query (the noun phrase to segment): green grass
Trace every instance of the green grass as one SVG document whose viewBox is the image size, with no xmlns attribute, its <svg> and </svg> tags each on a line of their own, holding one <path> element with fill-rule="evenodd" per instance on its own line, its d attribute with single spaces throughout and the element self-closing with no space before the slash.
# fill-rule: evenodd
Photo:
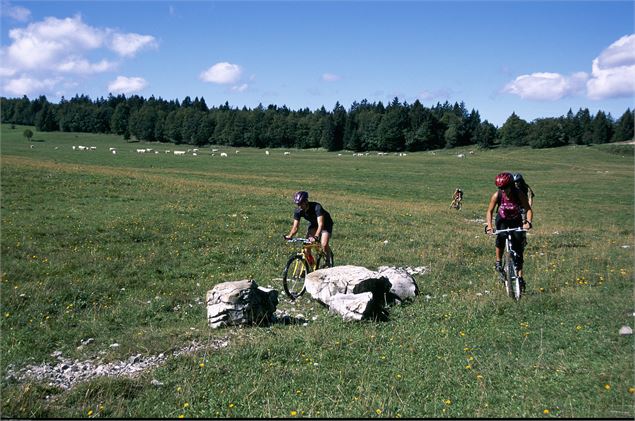
<svg viewBox="0 0 635 421">
<path fill-rule="evenodd" d="M 525 148 L 444 150 L 414 154 L 358 157 L 316 150 L 292 150 L 289 157 L 280 150 L 239 149 L 220 147 L 229 157 L 212 156 L 209 148 L 181 158 L 163 151 L 188 147 L 127 142 L 116 136 L 36 132 L 30 145 L 21 135 L 25 127 L 1 127 L 1 381 L 2 417 L 92 417 L 390 417 L 633 418 L 633 338 L 618 336 L 621 325 L 633 326 L 634 172 L 632 146 L 569 147 L 539 150 Z M 416 277 L 421 293 L 412 303 L 391 309 L 388 322 L 344 322 L 304 296 L 294 306 L 282 297 L 279 307 L 308 318 L 308 325 L 237 328 L 210 330 L 206 324 L 205 293 L 217 283 L 248 278 L 283 291 L 279 279 L 290 248 L 279 239 L 291 226 L 293 192 L 304 188 L 330 211 L 335 221 L 332 244 L 337 264 L 352 264 L 374 269 L 381 265 L 428 266 L 431 273 Z M 482 223 L 495 175 L 504 169 L 522 172 L 536 193 L 534 229 L 529 236 L 524 268 L 529 292 L 518 304 L 506 297 L 493 272 L 494 241 L 484 235 Z M 96 378 L 66 391 L 41 383 L 19 383 L 5 378 L 8 368 L 56 361 L 50 354 L 58 349 L 70 359 L 126 360 L 130 355 L 168 353 L 194 341 L 205 343 L 228 336 L 229 347 L 169 359 L 167 363 L 136 378 Z M 465 190 L 464 207 L 460 212 L 448 209 L 455 187 Z M 73 151 L 71 145 L 97 146 L 94 152 Z M 161 154 L 136 154 L 140 147 L 156 148 Z M 95 338 L 92 344 L 78 348 L 86 338 Z"/>
</svg>

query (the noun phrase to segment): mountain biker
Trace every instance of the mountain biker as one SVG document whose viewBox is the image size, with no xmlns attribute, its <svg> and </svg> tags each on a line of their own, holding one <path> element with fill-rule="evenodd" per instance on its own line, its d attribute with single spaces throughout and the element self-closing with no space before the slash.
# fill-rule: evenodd
<svg viewBox="0 0 635 421">
<path fill-rule="evenodd" d="M 513 176 L 515 186 L 523 192 L 524 192 L 528 199 L 529 205 L 532 206 L 533 204 L 533 199 L 535 195 L 531 188 L 526 182 L 523 177 L 521 173 L 514 173 Z"/>
<path fill-rule="evenodd" d="M 523 192 L 514 185 L 513 174 L 506 172 L 502 172 L 496 176 L 495 183 L 499 190 L 491 196 L 486 215 L 486 230 L 488 234 L 492 234 L 494 230 L 492 223 L 492 219 L 495 209 L 498 208 L 495 223 L 496 230 L 501 229 L 522 227 L 523 229 L 528 230 L 532 228 L 532 223 L 533 213 L 527 197 Z M 518 260 L 516 264 L 521 287 L 524 291 L 525 287 L 525 282 L 523 278 L 523 254 L 526 243 L 526 234 L 523 232 L 512 232 L 512 247 L 518 256 Z M 501 260 L 505 244 L 506 234 L 498 234 L 496 238 L 496 257 L 495 268 L 497 272 L 502 273 L 503 269 L 501 264 Z M 527 212 L 525 217 L 522 212 L 523 208 Z"/>
<path fill-rule="evenodd" d="M 453 207 L 458 209 L 460 208 L 460 204 L 462 200 L 463 196 L 463 192 L 460 188 L 456 188 L 454 192 L 453 197 L 450 207 Z"/>
<path fill-rule="evenodd" d="M 332 253 L 329 245 L 329 241 L 332 234 L 333 221 L 329 213 L 324 209 L 320 203 L 316 202 L 310 202 L 308 192 L 304 191 L 300 191 L 294 194 L 294 202 L 297 206 L 293 216 L 294 222 L 288 235 L 284 236 L 285 239 L 291 239 L 297 233 L 300 223 L 300 219 L 303 218 L 310 222 L 307 232 L 307 238 L 312 242 L 319 239 L 322 247 L 329 261 L 332 262 Z"/>
</svg>

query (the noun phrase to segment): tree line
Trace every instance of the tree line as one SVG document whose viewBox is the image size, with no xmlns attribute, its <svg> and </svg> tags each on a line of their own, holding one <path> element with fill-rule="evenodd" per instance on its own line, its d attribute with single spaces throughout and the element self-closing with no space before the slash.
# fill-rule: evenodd
<svg viewBox="0 0 635 421">
<path fill-rule="evenodd" d="M 126 140 L 136 139 L 153 142 L 168 142 L 201 146 L 216 145 L 261 147 L 312 148 L 321 147 L 331 151 L 346 149 L 358 152 L 374 150 L 387 152 L 418 151 L 472 145 L 487 148 L 502 145 L 542 148 L 576 144 L 586 145 L 633 140 L 635 112 L 628 109 L 616 120 L 609 114 L 599 110 L 594 116 L 586 108 L 555 118 L 541 118 L 527 122 L 513 112 L 500 128 L 481 118 L 479 112 L 473 109 L 468 111 L 464 103 L 439 103 L 431 107 L 423 106 L 418 100 L 411 104 L 395 99 L 386 105 L 381 102 L 355 101 L 347 111 L 338 101 L 332 110 L 322 108 L 312 111 L 307 108 L 296 110 L 272 105 L 253 108 L 231 108 L 227 102 L 221 106 L 208 107 L 204 99 L 185 97 L 182 101 L 111 94 L 92 101 L 87 95 L 77 95 L 69 100 L 62 98 L 59 104 L 51 103 L 43 96 L 30 100 L 26 95 L 21 98 L 0 98 L 0 123 L 32 125 L 39 131 L 89 132 L 121 135 Z"/>
</svg>

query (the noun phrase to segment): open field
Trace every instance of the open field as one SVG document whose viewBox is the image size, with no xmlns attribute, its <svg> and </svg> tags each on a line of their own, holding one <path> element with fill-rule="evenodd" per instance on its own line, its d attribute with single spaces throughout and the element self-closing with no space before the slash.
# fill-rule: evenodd
<svg viewBox="0 0 635 421">
<path fill-rule="evenodd" d="M 24 127 L 1 127 L 1 375 L 2 417 L 287 417 L 483 417 L 634 418 L 634 336 L 619 336 L 619 328 L 634 323 L 633 281 L 635 184 L 632 144 L 550 149 L 443 150 L 396 156 L 356 156 L 313 150 L 272 150 L 221 148 L 213 157 L 210 148 L 178 157 L 164 150 L 187 150 L 186 146 L 128 143 L 115 136 L 68 133 L 37 133 L 29 144 L 22 135 Z M 416 277 L 421 294 L 411 303 L 390 309 L 390 321 L 347 323 L 304 297 L 293 305 L 281 295 L 279 308 L 308 319 L 308 324 L 213 330 L 206 327 L 205 293 L 217 283 L 248 278 L 283 291 L 279 279 L 290 248 L 280 240 L 291 226 L 293 192 L 304 188 L 332 214 L 335 224 L 332 244 L 337 265 L 428 267 L 430 273 Z M 534 225 L 524 257 L 528 294 L 518 304 L 506 297 L 494 274 L 494 240 L 483 234 L 483 221 L 495 174 L 503 170 L 521 171 L 536 193 Z M 200 347 L 195 352 L 165 359 L 163 364 L 132 377 L 98 377 L 65 390 L 42 382 L 8 379 L 6 373 L 32 365 L 56 362 L 55 350 L 73 360 L 107 363 L 171 353 L 194 343 Z M 465 193 L 462 211 L 449 210 L 452 193 L 459 186 Z M 95 151 L 72 151 L 72 145 L 97 146 Z M 154 148 L 161 153 L 136 153 L 137 148 Z M 210 345 L 221 339 L 229 344 L 221 349 Z"/>
</svg>

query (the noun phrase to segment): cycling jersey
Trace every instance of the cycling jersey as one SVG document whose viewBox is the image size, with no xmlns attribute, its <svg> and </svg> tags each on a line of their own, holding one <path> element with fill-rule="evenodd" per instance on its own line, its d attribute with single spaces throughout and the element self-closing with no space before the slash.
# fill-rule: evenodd
<svg viewBox="0 0 635 421">
<path fill-rule="evenodd" d="M 332 233 L 333 221 L 329 213 L 324 209 L 320 203 L 314 202 L 308 202 L 308 207 L 306 211 L 299 207 L 294 211 L 294 220 L 298 220 L 298 221 L 302 218 L 306 219 L 310 223 L 309 230 L 318 227 L 318 223 L 317 219 L 320 215 L 324 217 L 323 231 L 327 232 Z"/>
<path fill-rule="evenodd" d="M 508 221 L 513 220 L 521 220 L 522 216 L 521 211 L 522 207 L 519 198 L 520 191 L 514 187 L 508 197 L 504 190 L 499 190 L 498 195 L 498 215 L 503 219 Z"/>
</svg>

